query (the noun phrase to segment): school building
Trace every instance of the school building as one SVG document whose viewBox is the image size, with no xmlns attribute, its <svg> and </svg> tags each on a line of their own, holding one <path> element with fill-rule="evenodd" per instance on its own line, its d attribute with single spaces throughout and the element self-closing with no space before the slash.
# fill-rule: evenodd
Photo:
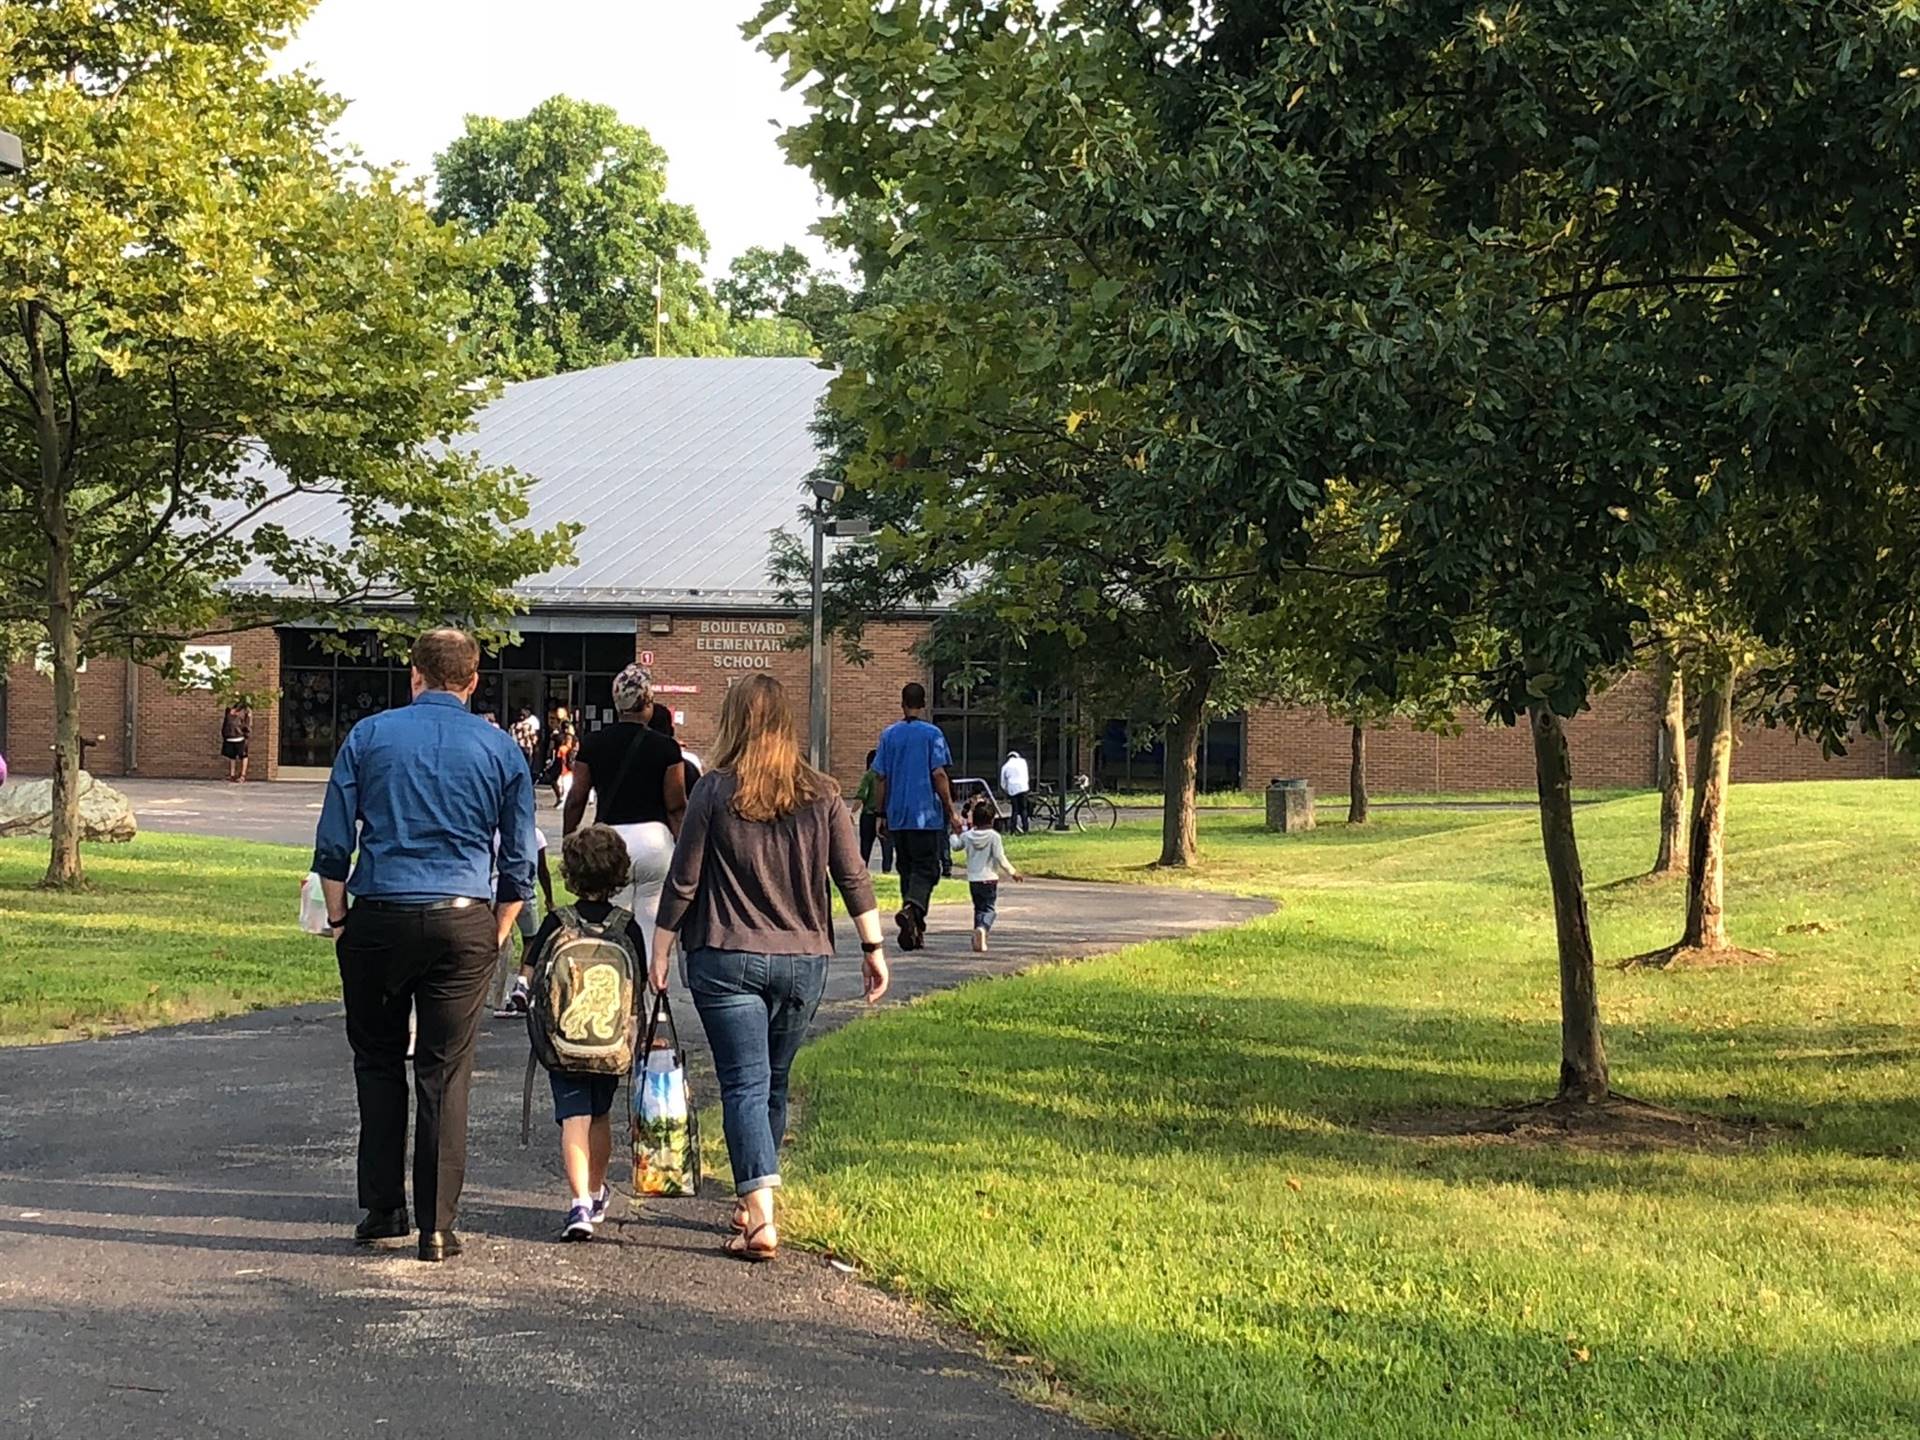
<svg viewBox="0 0 1920 1440">
<path fill-rule="evenodd" d="M 509 723 L 524 707 L 542 716 L 563 703 L 591 730 L 611 720 L 610 679 L 631 661 L 646 663 L 694 752 L 709 745 L 728 683 L 756 670 L 780 676 L 808 724 L 807 615 L 783 603 L 768 575 L 772 531 L 806 533 L 804 483 L 817 458 L 810 424 L 830 375 L 805 359 L 644 359 L 509 386 L 479 417 L 470 443 L 488 461 L 532 477 L 531 525 L 584 524 L 572 566 L 525 581 L 520 643 L 487 657 L 475 705 Z M 408 672 L 364 636 L 343 655 L 321 646 L 313 631 L 292 627 L 208 640 L 213 656 L 246 672 L 250 691 L 274 695 L 254 716 L 254 776 L 266 779 L 319 777 L 358 718 L 408 701 Z M 899 686 L 915 678 L 927 684 L 961 776 L 995 776 L 1010 745 L 1058 774 L 1058 718 L 1008 720 L 990 696 L 954 687 L 915 655 L 933 616 L 895 617 L 868 629 L 869 663 L 856 667 L 833 650 L 828 677 L 832 771 L 851 787 L 880 728 L 896 717 Z M 152 671 L 111 656 L 90 656 L 81 686 L 87 768 L 102 777 L 217 778 L 221 700 L 210 691 L 175 692 Z M 1320 713 L 1265 706 L 1209 724 L 1201 761 L 1207 789 L 1257 788 L 1278 777 L 1306 777 L 1324 794 L 1346 790 L 1349 732 Z M 1528 734 L 1468 719 L 1461 734 L 1435 737 L 1398 724 L 1370 737 L 1369 780 L 1375 794 L 1529 789 L 1534 778 Z M 1637 674 L 1612 688 L 1571 726 L 1579 785 L 1637 787 L 1654 784 L 1660 740 L 1650 684 Z M 1815 745 L 1765 729 L 1744 732 L 1735 774 L 1751 780 L 1913 775 L 1913 758 L 1875 739 L 1827 761 Z M 1068 726 L 1071 768 L 1092 770 L 1107 790 L 1157 790 L 1163 771 L 1163 748 L 1129 717 L 1078 717 Z M 5 676 L 0 748 L 17 774 L 45 773 L 50 764 L 52 684 L 31 663 Z M 307 496 L 275 517 L 297 533 L 345 535 L 332 500 Z"/>
</svg>

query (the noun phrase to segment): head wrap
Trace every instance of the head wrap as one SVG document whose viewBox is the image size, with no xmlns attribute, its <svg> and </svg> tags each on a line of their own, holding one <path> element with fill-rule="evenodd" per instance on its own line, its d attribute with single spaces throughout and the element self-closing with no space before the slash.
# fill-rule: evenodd
<svg viewBox="0 0 1920 1440">
<path fill-rule="evenodd" d="M 636 663 L 628 666 L 614 678 L 611 689 L 615 711 L 624 714 L 636 713 L 646 707 L 653 695 L 653 682 L 647 669 Z"/>
</svg>

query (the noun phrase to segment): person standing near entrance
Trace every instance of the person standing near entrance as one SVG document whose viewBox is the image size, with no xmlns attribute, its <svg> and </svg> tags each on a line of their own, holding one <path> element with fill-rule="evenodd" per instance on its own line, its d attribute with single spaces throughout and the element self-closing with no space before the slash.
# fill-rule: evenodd
<svg viewBox="0 0 1920 1440">
<path fill-rule="evenodd" d="M 1030 834 L 1031 799 L 1031 778 L 1028 763 L 1017 750 L 1010 750 L 1001 772 L 1002 789 L 1008 795 L 1011 811 L 1010 822 L 1015 833 Z"/>
<path fill-rule="evenodd" d="M 367 1214 L 353 1234 L 362 1244 L 409 1234 L 405 1189 L 408 1017 L 417 1013 L 413 1186 L 422 1261 L 441 1261 L 462 1249 L 454 1227 L 465 1174 L 469 1096 L 477 1028 L 496 957 L 533 892 L 535 827 L 532 779 L 515 742 L 467 708 L 478 679 L 479 645 L 463 630 L 437 629 L 421 635 L 412 649 L 412 704 L 372 715 L 355 724 L 334 763 L 317 831 L 313 868 L 321 880 L 338 955 L 359 1107 L 358 1192 Z"/>
<path fill-rule="evenodd" d="M 873 800 L 893 843 L 900 875 L 903 906 L 895 917 L 903 952 L 923 948 L 931 900 L 949 853 L 947 835 L 962 828 L 953 804 L 949 773 L 952 758 L 942 732 L 924 719 L 927 698 L 924 686 L 914 681 L 902 688 L 902 718 L 881 734 L 872 767 L 878 779 Z"/>
<path fill-rule="evenodd" d="M 242 698 L 227 706 L 223 713 L 221 724 L 221 753 L 228 766 L 227 780 L 231 783 L 245 783 L 248 769 L 252 715 L 250 704 Z"/>
<path fill-rule="evenodd" d="M 509 731 L 517 746 L 523 754 L 531 776 L 536 767 L 541 735 L 541 724 L 530 707 L 522 706 Z"/>
</svg>

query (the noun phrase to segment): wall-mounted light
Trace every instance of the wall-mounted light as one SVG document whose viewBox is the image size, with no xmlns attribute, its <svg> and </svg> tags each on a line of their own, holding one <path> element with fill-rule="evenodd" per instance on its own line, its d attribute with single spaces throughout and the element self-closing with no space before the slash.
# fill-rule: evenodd
<svg viewBox="0 0 1920 1440">
<path fill-rule="evenodd" d="M 648 623 L 648 630 L 650 634 L 659 635 L 668 635 L 672 633 L 673 625 L 673 617 L 669 614 L 654 614 L 649 616 Z"/>
</svg>

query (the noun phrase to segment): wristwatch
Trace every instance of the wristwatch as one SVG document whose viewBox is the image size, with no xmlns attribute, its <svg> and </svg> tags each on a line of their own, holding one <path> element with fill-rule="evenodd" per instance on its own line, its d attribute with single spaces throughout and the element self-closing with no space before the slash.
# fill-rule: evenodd
<svg viewBox="0 0 1920 1440">
<path fill-rule="evenodd" d="M 861 941 L 861 948 L 864 954 L 871 955 L 879 952 L 884 949 L 884 941 L 869 942 Z"/>
<path fill-rule="evenodd" d="M 329 928 L 334 929 L 339 929 L 343 928 L 347 922 L 347 917 L 343 915 L 337 919 L 331 916 L 327 916 Z"/>
</svg>

